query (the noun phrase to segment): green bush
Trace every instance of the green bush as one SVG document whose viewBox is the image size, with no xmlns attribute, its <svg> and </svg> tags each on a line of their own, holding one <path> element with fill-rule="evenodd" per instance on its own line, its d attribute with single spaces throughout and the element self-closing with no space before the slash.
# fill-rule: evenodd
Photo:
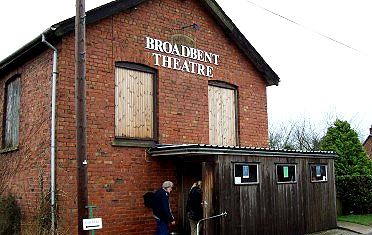
<svg viewBox="0 0 372 235">
<path fill-rule="evenodd" d="M 10 196 L 0 196 L 0 235 L 12 235 L 19 234 L 20 230 L 21 212 L 20 208 L 17 202 L 13 196 L 9 195 Z"/>
<path fill-rule="evenodd" d="M 372 163 L 359 140 L 358 135 L 351 127 L 349 123 L 345 121 L 336 120 L 332 126 L 328 128 L 327 133 L 324 137 L 321 143 L 321 150 L 328 151 L 332 151 L 336 152 L 338 156 L 335 157 L 335 176 L 352 175 L 372 175 Z"/>
<path fill-rule="evenodd" d="M 344 210 L 343 213 L 348 214 L 352 213 L 355 214 L 367 214 L 372 213 L 372 175 L 347 175 L 345 176 L 336 176 L 336 189 L 338 198 L 342 201 Z"/>
</svg>

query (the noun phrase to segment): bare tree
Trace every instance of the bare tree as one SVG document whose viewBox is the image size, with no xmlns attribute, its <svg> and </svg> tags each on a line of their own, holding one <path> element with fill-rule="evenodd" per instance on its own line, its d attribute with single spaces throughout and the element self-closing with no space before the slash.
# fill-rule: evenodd
<svg viewBox="0 0 372 235">
<path fill-rule="evenodd" d="M 312 151 L 319 150 L 321 139 L 323 135 L 309 119 L 303 117 L 302 119 L 292 120 L 285 122 L 274 123 L 270 125 L 269 132 L 269 148 L 286 149 L 292 149 L 308 151 Z"/>
<path fill-rule="evenodd" d="M 320 144 L 323 138 L 326 134 L 328 127 L 332 126 L 336 120 L 341 119 L 345 119 L 342 114 L 337 113 L 335 109 L 331 109 L 330 111 L 324 114 L 321 121 L 317 123 L 313 121 L 308 117 L 304 116 L 289 120 L 285 121 L 275 121 L 270 123 L 269 130 L 269 147 L 279 149 L 288 149 L 308 151 L 315 151 L 320 150 Z M 354 130 L 356 130 L 361 141 L 362 141 L 360 127 L 361 121 L 358 115 L 359 114 L 355 114 L 347 121 L 352 125 Z"/>
</svg>

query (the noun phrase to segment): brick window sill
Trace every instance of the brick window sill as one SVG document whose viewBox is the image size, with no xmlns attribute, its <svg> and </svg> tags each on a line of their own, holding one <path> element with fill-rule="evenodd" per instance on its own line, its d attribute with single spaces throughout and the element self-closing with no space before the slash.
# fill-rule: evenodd
<svg viewBox="0 0 372 235">
<path fill-rule="evenodd" d="M 155 145 L 155 141 L 153 140 L 146 140 L 128 139 L 115 139 L 113 143 L 112 142 L 112 146 L 123 147 L 141 147 L 145 148 L 152 147 Z"/>
</svg>

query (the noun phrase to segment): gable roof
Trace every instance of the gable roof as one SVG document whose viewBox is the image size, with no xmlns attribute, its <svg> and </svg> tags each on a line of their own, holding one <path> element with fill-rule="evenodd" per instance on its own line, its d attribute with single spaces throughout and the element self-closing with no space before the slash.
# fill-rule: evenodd
<svg viewBox="0 0 372 235">
<path fill-rule="evenodd" d="M 372 141 L 372 125 L 371 125 L 369 137 L 368 135 L 367 137 L 363 143 L 363 147 L 364 146 L 369 142 Z"/>
<path fill-rule="evenodd" d="M 254 65 L 264 79 L 267 86 L 274 85 L 278 85 L 280 80 L 278 76 L 249 42 L 216 2 L 215 0 L 199 0 L 205 8 L 207 10 L 211 13 L 217 22 L 222 28 L 227 35 L 231 38 Z M 4 73 L 10 69 L 17 66 L 17 64 L 26 61 L 36 53 L 46 48 L 46 45 L 42 41 L 42 34 L 50 41 L 55 40 L 74 30 L 75 24 L 75 17 L 72 17 L 54 25 L 18 50 L 0 62 L 0 74 Z M 147 0 L 116 0 L 86 12 L 86 23 L 91 24 L 104 18 L 112 15 L 121 11 L 130 9 L 146 1 Z"/>
<path fill-rule="evenodd" d="M 371 134 L 368 136 L 367 137 L 363 143 L 363 146 L 365 146 L 368 142 L 372 140 L 372 134 Z"/>
</svg>

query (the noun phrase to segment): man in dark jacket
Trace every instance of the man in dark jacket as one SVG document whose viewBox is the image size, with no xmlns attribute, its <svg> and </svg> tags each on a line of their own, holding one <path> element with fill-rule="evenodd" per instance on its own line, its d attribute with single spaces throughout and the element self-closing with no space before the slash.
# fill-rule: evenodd
<svg viewBox="0 0 372 235">
<path fill-rule="evenodd" d="M 197 233 L 197 222 L 203 218 L 202 193 L 202 183 L 203 182 L 199 181 L 194 183 L 189 193 L 187 203 L 186 209 L 187 215 L 189 219 L 191 231 L 191 235 L 196 235 Z M 200 227 L 199 227 L 199 233 L 200 231 Z"/>
<path fill-rule="evenodd" d="M 170 222 L 175 225 L 175 220 L 171 212 L 170 206 L 169 203 L 169 195 L 172 190 L 173 184 L 171 181 L 166 181 L 162 184 L 162 188 L 158 189 L 155 193 L 154 198 L 153 210 L 153 214 L 157 224 L 157 235 L 168 235 L 168 223 Z"/>
</svg>

